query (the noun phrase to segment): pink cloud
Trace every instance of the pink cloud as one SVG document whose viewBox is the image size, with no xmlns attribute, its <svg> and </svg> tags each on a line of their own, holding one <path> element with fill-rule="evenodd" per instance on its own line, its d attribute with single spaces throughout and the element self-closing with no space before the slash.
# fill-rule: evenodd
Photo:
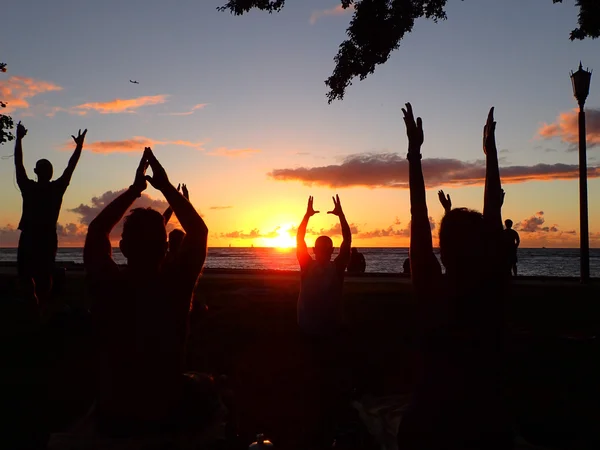
<svg viewBox="0 0 600 450">
<path fill-rule="evenodd" d="M 579 141 L 578 108 L 571 111 L 561 113 L 558 117 L 555 122 L 549 124 L 545 123 L 541 125 L 537 132 L 537 136 L 545 139 L 560 138 L 562 142 L 570 144 L 578 144 Z M 593 109 L 586 109 L 586 139 L 589 146 L 600 145 L 600 109 Z M 568 149 L 576 151 L 577 146 L 573 145 Z"/>
<path fill-rule="evenodd" d="M 182 112 L 178 112 L 166 113 L 163 115 L 176 116 L 185 116 L 194 114 L 194 112 L 198 110 L 203 109 L 208 105 L 207 103 L 203 103 L 201 104 L 196 104 L 196 105 L 192 107 L 190 111 Z"/>
<path fill-rule="evenodd" d="M 116 99 L 105 102 L 93 102 L 85 103 L 69 109 L 77 114 L 85 114 L 90 111 L 94 111 L 103 114 L 133 113 L 138 109 L 142 107 L 166 103 L 168 95 L 156 95 L 154 96 L 146 96 L 128 99 Z"/>
<path fill-rule="evenodd" d="M 393 153 L 367 154 L 350 155 L 341 164 L 308 168 L 304 167 L 289 169 L 276 169 L 267 174 L 272 178 L 279 181 L 294 181 L 309 185 L 325 186 L 333 188 L 358 186 L 372 188 L 391 188 L 408 189 L 408 162 L 403 155 Z M 429 158 L 422 161 L 425 180 L 427 188 L 436 188 L 442 186 L 468 186 L 485 184 L 485 161 L 466 162 L 447 158 Z M 543 180 L 578 179 L 578 165 L 556 164 L 537 164 L 533 166 L 507 166 L 500 169 L 502 180 L 504 184 Z M 589 167 L 588 178 L 600 178 L 600 167 Z"/>
<path fill-rule="evenodd" d="M 28 99 L 44 93 L 63 90 L 63 88 L 51 82 L 20 76 L 12 76 L 6 80 L 0 82 L 0 99 L 6 103 L 6 108 L 3 108 L 3 112 L 10 113 L 18 109 L 26 109 L 30 107 Z"/>
<path fill-rule="evenodd" d="M 97 153 L 123 153 L 132 152 L 141 153 L 145 147 L 150 147 L 166 145 L 184 146 L 201 150 L 204 143 L 181 140 L 165 141 L 157 140 L 140 136 L 136 136 L 132 138 L 118 141 L 98 141 L 86 143 L 84 149 Z M 71 150 L 73 146 L 73 142 L 68 142 L 63 145 L 63 149 L 67 150 Z"/>
<path fill-rule="evenodd" d="M 341 4 L 335 7 L 323 10 L 317 10 L 312 12 L 311 16 L 309 21 L 312 26 L 320 19 L 324 17 L 333 16 L 338 16 L 346 14 L 352 12 L 354 9 L 354 5 L 351 4 L 348 8 L 344 9 Z"/>
</svg>

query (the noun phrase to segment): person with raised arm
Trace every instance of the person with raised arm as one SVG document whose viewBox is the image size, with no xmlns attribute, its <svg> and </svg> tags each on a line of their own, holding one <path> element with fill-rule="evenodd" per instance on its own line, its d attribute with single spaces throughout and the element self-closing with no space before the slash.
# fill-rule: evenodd
<svg viewBox="0 0 600 450">
<path fill-rule="evenodd" d="M 313 251 L 316 259 L 310 256 L 305 241 L 305 236 L 309 218 L 320 212 L 313 209 L 313 196 L 309 197 L 306 213 L 297 231 L 297 258 L 299 262 L 301 271 L 301 287 L 297 307 L 298 326 L 308 335 L 334 335 L 342 325 L 342 296 L 343 284 L 346 267 L 350 259 L 351 243 L 352 239 L 350 227 L 343 212 L 339 196 L 333 197 L 334 209 L 327 213 L 339 216 L 343 239 L 338 256 L 331 262 L 331 257 L 333 253 L 333 242 L 329 236 L 320 236 L 316 239 Z"/>
<path fill-rule="evenodd" d="M 35 297 L 43 310 L 47 307 L 52 287 L 54 266 L 58 243 L 56 229 L 63 198 L 77 164 L 81 155 L 87 129 L 72 137 L 76 145 L 75 150 L 69 161 L 66 169 L 58 179 L 51 181 L 53 174 L 53 165 L 46 159 L 41 159 L 37 161 L 34 171 L 37 176 L 37 181 L 30 179 L 24 166 L 22 141 L 27 134 L 27 129 L 19 122 L 17 127 L 14 158 L 16 173 L 16 178 L 23 200 L 22 214 L 18 228 L 21 232 L 17 253 L 18 273 L 23 291 L 28 293 L 28 297 Z"/>
<path fill-rule="evenodd" d="M 420 374 L 413 399 L 400 425 L 398 436 L 398 447 L 404 449 L 510 449 L 515 443 L 504 396 L 502 332 L 503 328 L 502 302 L 506 278 L 504 260 L 498 252 L 502 249 L 501 205 L 503 200 L 494 135 L 493 107 L 490 112 L 484 132 L 484 151 L 486 155 L 486 182 L 484 198 L 484 214 L 464 208 L 451 208 L 449 197 L 444 196 L 443 206 L 446 212 L 441 222 L 439 237 L 440 255 L 446 270 L 445 277 L 433 252 L 431 231 L 428 218 L 420 149 L 424 141 L 422 119 L 414 117 L 411 105 L 403 109 L 409 144 L 408 152 L 411 211 L 411 237 L 410 248 L 411 276 L 418 300 L 421 341 Z"/>
<path fill-rule="evenodd" d="M 150 149 L 146 148 L 138 166 L 133 184 L 107 206 L 89 225 L 84 250 L 84 261 L 88 285 L 92 298 L 92 318 L 96 346 L 97 388 L 96 413 L 101 430 L 114 434 L 142 432 L 161 426 L 171 415 L 180 400 L 181 386 L 191 298 L 206 257 L 208 230 L 203 220 L 191 204 L 170 182 L 165 171 Z M 163 214 L 151 209 L 135 208 L 125 219 L 119 248 L 127 260 L 126 268 L 119 268 L 112 258 L 110 233 L 134 202 L 147 187 L 147 181 L 161 192 L 173 210 L 186 233 L 175 261 L 168 265 L 163 265 L 167 249 L 167 236 Z M 152 168 L 153 176 L 145 175 L 148 167 Z"/>
</svg>

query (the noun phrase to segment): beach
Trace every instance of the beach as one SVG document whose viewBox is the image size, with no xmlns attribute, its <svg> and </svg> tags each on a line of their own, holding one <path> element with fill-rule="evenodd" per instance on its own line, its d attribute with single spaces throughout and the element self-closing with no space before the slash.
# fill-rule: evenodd
<svg viewBox="0 0 600 450">
<path fill-rule="evenodd" d="M 296 327 L 296 303 L 299 285 L 298 272 L 206 270 L 199 282 L 199 299 L 209 307 L 207 315 L 193 311 L 188 353 L 190 369 L 229 376 L 235 393 L 239 432 L 249 443 L 256 432 L 262 432 L 285 448 L 301 448 L 302 437 L 320 422 L 318 387 L 322 373 Z M 569 440 L 572 434 L 592 429 L 585 425 L 600 417 L 600 393 L 596 385 L 600 372 L 593 360 L 599 349 L 595 335 L 600 328 L 599 282 L 584 287 L 576 280 L 541 278 L 524 278 L 514 283 L 511 296 L 507 303 L 507 316 L 510 329 L 511 380 L 516 409 L 524 428 L 544 438 L 554 432 Z M 416 352 L 415 303 L 409 278 L 403 276 L 386 274 L 347 277 L 344 288 L 344 309 L 350 332 L 340 338 L 335 351 L 346 364 L 339 368 L 340 386 L 349 391 L 354 387 L 371 396 L 409 393 L 413 384 Z M 89 370 L 89 348 L 86 339 L 66 336 L 61 342 L 69 348 L 66 352 L 54 347 L 55 359 L 48 360 L 52 397 L 65 413 L 54 418 L 53 428 L 62 428 L 79 415 L 84 414 L 92 397 L 90 378 L 82 375 Z M 87 308 L 83 269 L 75 265 L 66 269 L 65 284 L 58 286 L 60 298 L 78 310 Z M 0 269 L 0 290 L 3 299 L 9 299 L 15 268 L 5 264 Z M 12 320 L 13 332 L 19 324 Z M 70 368 L 65 377 L 64 366 Z"/>
</svg>

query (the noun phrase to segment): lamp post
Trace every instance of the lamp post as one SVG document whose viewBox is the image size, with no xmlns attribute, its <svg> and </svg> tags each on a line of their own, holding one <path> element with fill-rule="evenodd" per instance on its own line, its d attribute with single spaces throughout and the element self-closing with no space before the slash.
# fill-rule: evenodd
<svg viewBox="0 0 600 450">
<path fill-rule="evenodd" d="M 579 106 L 579 184 L 580 206 L 580 279 L 582 283 L 587 283 L 590 277 L 589 262 L 589 239 L 588 216 L 587 172 L 586 137 L 586 125 L 584 107 L 585 102 L 589 92 L 592 72 L 584 70 L 580 61 L 579 69 L 575 72 L 571 72 L 571 77 L 574 95 L 578 102 Z"/>
</svg>

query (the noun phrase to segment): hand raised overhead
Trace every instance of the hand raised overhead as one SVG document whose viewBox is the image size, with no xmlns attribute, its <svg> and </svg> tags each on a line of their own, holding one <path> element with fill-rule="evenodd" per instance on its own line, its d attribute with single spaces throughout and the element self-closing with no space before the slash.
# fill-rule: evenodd
<svg viewBox="0 0 600 450">
<path fill-rule="evenodd" d="M 311 217 L 315 214 L 319 213 L 321 211 L 315 211 L 313 207 L 313 197 L 311 196 L 309 196 L 306 214 L 307 216 Z"/>
<path fill-rule="evenodd" d="M 496 147 L 495 134 L 496 123 L 494 120 L 494 107 L 491 107 L 490 112 L 489 110 L 487 121 L 484 127 L 483 136 L 483 150 L 486 155 L 491 154 L 496 151 Z"/>
<path fill-rule="evenodd" d="M 153 187 L 161 191 L 167 188 L 170 184 L 168 177 L 165 170 L 162 166 L 158 161 L 152 151 L 150 147 L 146 147 L 144 153 L 148 160 L 149 165 L 152 170 L 152 176 L 146 175 L 145 178 Z"/>
<path fill-rule="evenodd" d="M 445 212 L 449 212 L 452 208 L 452 204 L 451 199 L 449 194 L 446 196 L 443 190 L 439 190 L 438 193 L 439 200 L 443 207 L 445 211 Z"/>
<path fill-rule="evenodd" d="M 189 202 L 189 192 L 187 188 L 187 185 L 184 183 L 182 186 L 183 191 L 183 195 Z"/>
<path fill-rule="evenodd" d="M 339 195 L 334 196 L 336 197 L 332 197 L 334 205 L 334 209 L 330 211 L 327 212 L 327 214 L 333 214 L 337 216 L 340 216 L 344 214 L 342 208 L 341 203 L 339 197 Z"/>
<path fill-rule="evenodd" d="M 16 133 L 17 135 L 17 139 L 21 139 L 26 136 L 27 132 L 27 129 L 21 123 L 21 121 L 18 122 L 17 127 Z"/>
<path fill-rule="evenodd" d="M 409 154 L 418 153 L 424 141 L 424 136 L 422 124 L 422 119 L 419 117 L 415 120 L 411 104 L 409 103 L 405 103 L 406 109 L 402 108 L 404 121 L 406 125 L 406 129 L 409 142 Z"/>
<path fill-rule="evenodd" d="M 140 195 L 147 187 L 146 176 L 146 171 L 149 165 L 147 157 L 146 152 L 144 152 L 136 171 L 134 182 L 132 186 L 135 190 L 139 191 Z"/>
<path fill-rule="evenodd" d="M 71 136 L 75 142 L 78 147 L 82 147 L 84 142 L 87 131 L 87 129 L 84 130 L 82 134 L 80 128 L 77 136 L 78 137 L 76 137 L 72 135 Z"/>
</svg>

